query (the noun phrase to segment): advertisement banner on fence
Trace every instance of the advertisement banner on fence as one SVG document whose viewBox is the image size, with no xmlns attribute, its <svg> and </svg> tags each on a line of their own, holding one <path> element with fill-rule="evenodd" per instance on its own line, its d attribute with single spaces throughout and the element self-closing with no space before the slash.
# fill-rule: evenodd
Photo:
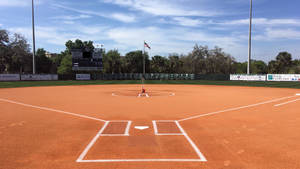
<svg viewBox="0 0 300 169">
<path fill-rule="evenodd" d="M 38 74 L 24 74 L 26 75 L 21 75 L 21 80 L 28 81 L 49 81 L 58 80 L 58 75 L 56 74 L 44 74 L 46 75 Z"/>
<path fill-rule="evenodd" d="M 18 74 L 0 74 L 0 81 L 19 81 L 20 79 L 20 75 Z"/>
<path fill-rule="evenodd" d="M 91 75 L 89 74 L 76 74 L 76 80 L 91 80 Z"/>
<path fill-rule="evenodd" d="M 300 74 L 268 74 L 267 76 L 267 80 L 270 81 L 299 81 L 300 83 Z"/>
<path fill-rule="evenodd" d="M 235 74 L 231 74 L 230 76 L 230 80 L 237 81 L 266 81 L 266 75 L 243 75 Z"/>
</svg>

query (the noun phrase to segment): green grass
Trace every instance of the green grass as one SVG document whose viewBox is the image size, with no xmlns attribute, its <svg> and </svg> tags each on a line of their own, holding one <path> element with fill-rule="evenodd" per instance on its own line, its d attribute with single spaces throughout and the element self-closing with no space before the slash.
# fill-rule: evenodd
<svg viewBox="0 0 300 169">
<path fill-rule="evenodd" d="M 234 86 L 243 86 L 264 87 L 287 88 L 295 88 L 300 89 L 300 82 L 255 82 L 233 81 L 219 81 L 199 80 L 148 80 L 144 82 L 147 84 L 178 84 L 205 85 L 213 85 Z M 98 80 L 96 81 L 28 81 L 6 82 L 0 82 L 0 88 L 11 88 L 24 87 L 45 86 L 59 86 L 80 85 L 97 85 L 118 84 L 139 84 L 142 82 L 139 80 Z"/>
</svg>

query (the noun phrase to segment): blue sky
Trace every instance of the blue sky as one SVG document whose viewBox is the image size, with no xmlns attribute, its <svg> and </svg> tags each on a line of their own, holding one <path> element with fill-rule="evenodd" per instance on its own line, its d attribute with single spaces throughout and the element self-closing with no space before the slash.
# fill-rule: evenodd
<svg viewBox="0 0 300 169">
<path fill-rule="evenodd" d="M 44 48 L 48 51 L 57 53 L 65 49 L 64 43 L 70 39 L 92 40 L 97 44 L 103 44 L 106 50 L 118 49 L 123 55 L 130 51 L 143 49 L 143 39 L 153 48 L 150 52 L 151 56 L 158 54 L 166 56 L 170 53 L 188 54 L 195 44 L 206 45 L 210 47 L 219 46 L 239 61 L 247 61 L 249 0 L 83 0 L 35 0 L 36 22 L 36 42 L 37 48 Z M 300 15 L 298 11 L 300 0 L 253 0 L 254 19 L 253 32 L 253 59 L 268 61 L 275 58 L 279 51 L 287 51 L 292 53 L 294 59 L 300 59 Z M 24 35 L 31 44 L 31 0 L 0 0 L 0 27 L 8 30 L 12 33 L 16 32 Z"/>
</svg>

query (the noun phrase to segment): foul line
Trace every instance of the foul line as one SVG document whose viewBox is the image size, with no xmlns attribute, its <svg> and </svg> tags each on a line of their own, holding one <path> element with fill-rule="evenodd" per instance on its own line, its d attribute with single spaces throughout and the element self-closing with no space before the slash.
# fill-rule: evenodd
<svg viewBox="0 0 300 169">
<path fill-rule="evenodd" d="M 253 107 L 265 104 L 274 102 L 282 100 L 291 98 L 299 96 L 297 95 L 293 95 L 295 96 L 291 96 L 275 99 L 259 103 L 249 105 L 245 106 L 244 106 L 233 108 L 228 109 L 214 112 L 193 116 L 186 118 L 178 120 L 178 122 L 183 121 L 194 119 L 202 117 L 207 116 L 218 114 L 230 111 L 238 110 L 246 108 Z"/>
<path fill-rule="evenodd" d="M 101 119 L 88 116 L 74 113 L 64 111 L 50 108 L 38 106 L 33 105 L 19 102 L 6 99 L 4 99 L 0 98 L 0 101 L 6 102 L 19 105 L 23 106 L 28 107 L 44 110 L 49 111 L 56 112 L 64 114 L 66 114 L 79 117 L 83 118 L 88 119 L 104 122 L 106 122 L 106 120 Z"/>
<path fill-rule="evenodd" d="M 295 102 L 300 100 L 300 99 L 297 99 L 293 100 L 286 102 L 274 105 L 276 107 L 280 106 L 291 103 Z"/>
</svg>

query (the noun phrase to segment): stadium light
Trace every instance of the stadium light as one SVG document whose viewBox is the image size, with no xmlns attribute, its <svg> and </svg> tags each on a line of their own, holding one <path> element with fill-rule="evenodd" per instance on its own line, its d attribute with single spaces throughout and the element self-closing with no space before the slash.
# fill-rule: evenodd
<svg viewBox="0 0 300 169">
<path fill-rule="evenodd" d="M 247 74 L 250 74 L 251 72 L 250 68 L 251 64 L 251 49 L 252 41 L 251 43 L 252 38 L 251 40 L 252 32 L 252 0 L 250 0 L 250 12 L 249 23 L 250 21 L 249 26 L 249 35 L 248 50 L 248 61 L 247 70 Z"/>
<path fill-rule="evenodd" d="M 32 0 L 32 28 L 33 42 L 33 74 L 37 73 L 35 71 L 35 30 L 34 15 L 34 0 Z"/>
</svg>

